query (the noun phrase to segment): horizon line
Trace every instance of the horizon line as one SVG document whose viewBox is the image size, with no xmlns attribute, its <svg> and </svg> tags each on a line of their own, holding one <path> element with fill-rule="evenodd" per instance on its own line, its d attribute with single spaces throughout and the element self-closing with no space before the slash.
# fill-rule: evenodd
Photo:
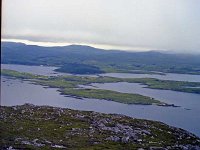
<svg viewBox="0 0 200 150">
<path fill-rule="evenodd" d="M 139 52 L 156 51 L 160 51 L 161 49 L 155 49 L 140 47 L 135 47 L 121 46 L 108 45 L 102 44 L 98 44 L 84 43 L 80 43 L 72 42 L 74 43 L 70 42 L 72 43 L 64 42 L 42 42 L 26 40 L 18 39 L 1 39 L 1 42 L 9 42 L 22 43 L 28 45 L 34 45 L 44 47 L 62 47 L 67 46 L 74 45 L 89 46 L 97 49 L 108 50 L 113 50 L 124 51 L 135 52 Z M 164 51 L 168 51 L 163 49 L 161 50 Z"/>
<path fill-rule="evenodd" d="M 116 51 L 133 52 L 158 52 L 167 54 L 200 54 L 200 52 L 198 53 L 198 52 L 196 53 L 182 52 L 174 50 L 156 49 L 145 48 L 137 47 L 134 48 L 122 46 L 115 46 L 99 44 L 95 44 L 81 43 L 75 43 L 59 42 L 61 43 L 55 42 L 39 42 L 27 40 L 17 39 L 1 39 L 1 42 L 6 42 L 21 43 L 27 45 L 33 45 L 43 47 L 61 47 L 70 46 L 74 45 L 87 46 L 98 49 L 110 51 Z M 119 48 L 120 47 L 122 48 Z"/>
</svg>

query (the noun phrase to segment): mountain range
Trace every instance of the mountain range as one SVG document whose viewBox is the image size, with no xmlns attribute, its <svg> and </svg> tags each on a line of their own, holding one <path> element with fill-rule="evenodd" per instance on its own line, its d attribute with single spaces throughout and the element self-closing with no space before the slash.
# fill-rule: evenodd
<svg viewBox="0 0 200 150">
<path fill-rule="evenodd" d="M 196 74 L 200 74 L 200 55 L 178 54 L 172 54 L 159 52 L 155 51 L 141 52 L 131 52 L 116 50 L 108 50 L 100 49 L 88 46 L 78 45 L 61 46 L 49 47 L 45 47 L 33 45 L 27 45 L 22 43 L 8 42 L 1 42 L 1 50 L 2 58 L 1 63 L 8 64 L 38 65 L 53 66 L 58 66 L 57 71 L 72 73 L 77 74 L 95 74 L 109 72 L 133 72 L 136 70 L 147 71 L 156 71 L 168 73 L 181 73 Z"/>
</svg>

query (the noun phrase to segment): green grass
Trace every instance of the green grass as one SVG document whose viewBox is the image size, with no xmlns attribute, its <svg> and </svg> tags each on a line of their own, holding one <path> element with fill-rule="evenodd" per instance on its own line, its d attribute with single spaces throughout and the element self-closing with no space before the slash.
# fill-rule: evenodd
<svg viewBox="0 0 200 150">
<path fill-rule="evenodd" d="M 72 88 L 76 86 L 76 84 L 72 81 L 68 81 L 61 79 L 52 79 L 48 80 L 36 80 L 35 82 L 38 84 L 51 87 L 56 88 Z"/>
<path fill-rule="evenodd" d="M 128 104 L 139 104 L 146 105 L 157 104 L 161 104 L 161 102 L 152 98 L 146 96 L 138 95 L 140 94 L 135 94 L 121 93 L 113 91 L 108 90 L 96 89 L 71 89 L 68 88 L 61 90 L 61 92 L 66 95 L 70 95 L 79 97 L 90 98 L 101 99 L 113 101 Z"/>
<path fill-rule="evenodd" d="M 33 83 L 51 87 L 56 88 L 60 88 L 61 93 L 67 95 L 81 97 L 90 98 L 101 99 L 118 102 L 128 104 L 140 104 L 144 105 L 159 104 L 164 104 L 164 103 L 149 97 L 137 94 L 132 94 L 116 92 L 108 90 L 92 89 L 77 89 L 78 85 L 83 84 L 88 84 L 96 82 L 96 83 L 113 82 L 120 82 L 121 80 L 116 78 L 108 77 L 97 77 L 99 78 L 93 77 L 86 77 L 74 76 L 54 77 L 38 76 L 30 74 L 26 74 L 14 71 L 6 70 L 2 70 L 2 75 L 3 75 L 24 79 L 30 79 Z"/>
<path fill-rule="evenodd" d="M 194 88 L 196 87 L 200 87 L 200 83 L 198 82 L 192 82 L 178 81 L 162 80 L 151 78 L 124 78 L 104 77 L 88 77 L 72 76 L 52 77 L 43 76 L 39 75 L 35 75 L 28 73 L 17 72 L 17 71 L 3 69 L 2 71 L 1 69 L 1 74 L 5 76 L 9 76 L 24 79 L 37 79 L 37 83 L 44 85 L 47 85 L 51 87 L 59 87 L 64 88 L 77 87 L 77 85 L 85 84 L 98 83 L 110 83 L 121 82 L 136 83 L 140 83 L 148 86 L 147 87 L 147 88 L 158 89 L 167 90 L 180 91 L 180 92 L 195 93 L 200 94 L 200 88 Z"/>
<path fill-rule="evenodd" d="M 39 75 L 35 75 L 30 73 L 20 72 L 12 70 L 4 69 L 1 70 L 1 75 L 13 77 L 24 79 L 48 79 L 48 77 L 46 76 Z"/>
<path fill-rule="evenodd" d="M 103 114 L 94 112 L 78 111 L 68 109 L 56 108 L 45 106 L 21 105 L 23 106 L 5 107 L 0 107 L 0 145 L 0 149 L 5 149 L 11 146 L 16 149 L 52 149 L 52 145 L 61 145 L 67 148 L 64 149 L 82 149 L 87 150 L 100 149 L 136 149 L 141 148 L 148 149 L 153 146 L 162 147 L 172 147 L 168 149 L 174 149 L 174 145 L 191 145 L 200 146 L 199 138 L 181 129 L 175 128 L 159 122 L 140 119 L 133 119 L 129 117 L 118 115 Z M 117 128 L 117 125 L 125 126 L 141 132 L 135 132 L 135 137 L 143 140 L 140 142 L 130 139 L 128 142 L 107 140 L 107 138 L 111 136 L 124 137 L 129 130 L 125 128 L 123 129 L 119 128 L 119 132 L 111 131 L 101 128 L 100 124 L 104 124 L 107 128 Z M 36 139 L 38 139 L 36 143 L 45 144 L 40 147 L 33 145 L 23 144 L 23 140 L 32 143 Z M 150 132 L 146 135 L 144 131 Z M 107 123 L 104 121 L 107 120 Z"/>
<path fill-rule="evenodd" d="M 133 79 L 124 79 L 124 81 L 131 83 L 140 83 L 146 85 L 147 85 L 148 88 L 156 89 L 169 90 L 178 91 L 182 92 L 195 93 L 200 94 L 200 88 L 191 88 L 194 87 L 200 87 L 200 83 L 198 82 L 192 82 L 178 81 L 162 80 L 151 78 L 137 78 Z"/>
<path fill-rule="evenodd" d="M 137 94 L 134 94 L 122 93 L 109 90 L 93 89 L 78 89 L 79 84 L 80 85 L 87 85 L 93 83 L 112 83 L 121 82 L 136 83 L 140 83 L 148 86 L 146 87 L 148 88 L 178 91 L 191 93 L 195 93 L 200 94 L 200 88 L 188 88 L 191 87 L 200 87 L 200 83 L 196 82 L 171 81 L 167 80 L 161 80 L 150 78 L 131 78 L 127 79 L 125 78 L 103 77 L 94 77 L 72 76 L 74 75 L 67 76 L 49 77 L 47 76 L 35 75 L 28 73 L 23 73 L 15 71 L 9 70 L 1 70 L 2 75 L 12 77 L 31 80 L 33 83 L 55 88 L 59 88 L 62 94 L 80 97 L 108 100 L 127 104 L 140 104 L 144 105 L 157 104 L 165 104 L 157 100 L 153 99 L 153 98 Z"/>
</svg>

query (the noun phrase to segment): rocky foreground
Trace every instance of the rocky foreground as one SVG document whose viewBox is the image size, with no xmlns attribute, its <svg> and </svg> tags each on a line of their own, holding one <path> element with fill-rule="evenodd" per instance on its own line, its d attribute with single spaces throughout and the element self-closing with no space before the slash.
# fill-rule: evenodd
<svg viewBox="0 0 200 150">
<path fill-rule="evenodd" d="M 152 150 L 156 149 L 163 150 L 169 150 L 167 149 L 178 150 L 200 150 L 200 139 L 194 135 L 181 129 L 169 126 L 160 122 L 137 119 L 134 119 L 126 116 L 105 114 L 93 112 L 80 111 L 46 106 L 35 106 L 30 104 L 26 104 L 21 106 L 5 107 L 0 106 L 0 149 L 91 149 L 123 149 L 125 150 L 130 149 L 139 150 L 148 149 Z"/>
</svg>

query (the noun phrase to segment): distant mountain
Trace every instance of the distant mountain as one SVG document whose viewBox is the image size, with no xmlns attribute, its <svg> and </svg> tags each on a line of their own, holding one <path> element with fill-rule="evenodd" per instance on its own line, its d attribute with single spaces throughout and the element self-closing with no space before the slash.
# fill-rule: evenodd
<svg viewBox="0 0 200 150">
<path fill-rule="evenodd" d="M 6 42 L 2 42 L 1 48 L 2 52 L 2 63 L 11 64 L 36 65 L 45 65 L 58 66 L 60 67 L 59 71 L 74 73 L 86 74 L 90 74 L 108 72 L 131 72 L 134 70 L 156 71 L 180 73 L 200 74 L 200 56 L 181 54 L 166 54 L 159 52 L 154 51 L 144 52 L 131 52 L 112 50 L 106 50 L 94 48 L 94 47 L 78 45 L 63 46 L 51 47 L 44 47 L 33 45 L 26 45 L 22 43 Z"/>
</svg>

